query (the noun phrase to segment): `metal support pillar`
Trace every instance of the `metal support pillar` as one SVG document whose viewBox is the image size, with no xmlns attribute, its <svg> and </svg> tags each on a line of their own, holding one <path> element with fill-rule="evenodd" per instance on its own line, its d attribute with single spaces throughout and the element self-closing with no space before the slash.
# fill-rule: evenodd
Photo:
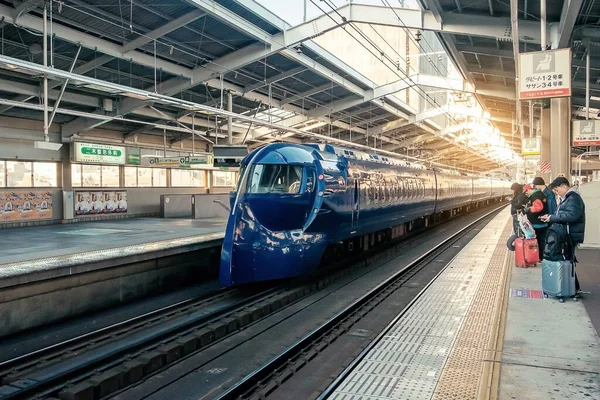
<svg viewBox="0 0 600 400">
<path fill-rule="evenodd" d="M 307 20 L 307 4 L 308 0 L 304 0 L 303 18 L 303 22 L 306 22 Z"/>
<path fill-rule="evenodd" d="M 551 130 L 550 128 L 551 124 L 550 111 L 550 107 L 546 108 L 542 108 L 540 115 L 541 146 L 540 161 L 540 165 L 551 162 L 550 156 L 551 152 Z M 550 182 L 550 173 L 548 172 L 544 173 L 540 171 L 539 175 L 545 180 L 547 184 Z"/>
<path fill-rule="evenodd" d="M 591 48 L 590 41 L 587 42 L 586 57 L 586 111 L 586 120 L 590 119 L 589 118 L 590 95 L 590 72 L 591 52 Z"/>
<path fill-rule="evenodd" d="M 232 145 L 232 117 L 228 115 L 228 138 L 227 143 L 228 145 Z M 227 111 L 231 112 L 233 111 L 233 107 L 232 92 L 228 90 L 227 95 Z"/>
<path fill-rule="evenodd" d="M 571 111 L 570 98 L 553 98 L 551 101 L 551 125 L 552 129 L 550 146 L 551 150 L 551 178 L 553 179 L 562 174 L 568 179 L 570 179 L 571 173 L 571 143 L 570 139 Z"/>
<path fill-rule="evenodd" d="M 65 80 L 61 88 L 61 89 L 60 93 L 54 105 L 52 113 L 50 117 L 48 125 L 51 125 L 53 121 L 61 101 L 64 94 L 69 81 L 69 79 L 65 79 Z M 76 54 L 72 62 L 71 66 L 69 70 L 70 74 L 72 72 L 77 62 L 82 47 L 78 45 L 78 49 Z"/>
<path fill-rule="evenodd" d="M 48 100 L 48 78 L 47 74 L 44 74 L 43 83 L 43 92 L 44 100 L 43 98 L 44 113 L 44 139 L 47 143 L 50 140 L 48 135 L 49 131 Z M 47 4 L 45 4 L 43 11 L 43 63 L 44 67 L 48 67 L 48 47 L 47 38 L 48 34 L 47 19 Z"/>
<path fill-rule="evenodd" d="M 546 50 L 547 45 L 546 41 L 547 37 L 546 30 L 546 0 L 541 0 L 540 3 L 540 15 L 541 37 L 541 49 L 542 51 Z"/>
<path fill-rule="evenodd" d="M 542 107 L 540 111 L 540 160 L 539 164 L 540 166 L 545 163 L 550 163 L 552 168 L 553 166 L 551 158 L 551 127 L 550 108 Z M 540 18 L 541 40 L 541 49 L 542 51 L 546 50 L 547 44 L 546 19 L 546 0 L 540 0 Z M 550 183 L 552 174 L 549 172 L 543 173 L 539 170 L 539 174 L 548 185 Z"/>
</svg>

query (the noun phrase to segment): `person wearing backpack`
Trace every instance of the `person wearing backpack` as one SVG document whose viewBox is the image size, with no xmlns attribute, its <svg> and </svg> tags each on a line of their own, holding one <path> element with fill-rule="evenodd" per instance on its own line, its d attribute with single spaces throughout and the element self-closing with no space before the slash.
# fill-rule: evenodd
<svg viewBox="0 0 600 400">
<path fill-rule="evenodd" d="M 546 186 L 544 179 L 541 177 L 536 177 L 532 182 L 537 188 L 543 192 L 547 199 L 548 214 L 551 215 L 556 212 L 557 206 L 556 196 L 554 192 L 550 187 Z"/>
<path fill-rule="evenodd" d="M 576 263 L 575 250 L 576 246 L 584 242 L 585 224 L 585 205 L 580 195 L 570 185 L 568 180 L 564 177 L 557 177 L 551 184 L 552 190 L 556 192 L 561 200 L 555 213 L 551 215 L 547 214 L 540 217 L 542 221 L 552 224 L 551 229 L 558 231 L 553 237 L 552 247 L 544 254 L 544 258 L 554 261 L 552 258 L 560 257 L 564 260 L 570 260 Z M 576 290 L 580 292 L 580 284 L 575 273 L 575 278 Z M 553 254 L 561 251 L 562 254 Z"/>
<path fill-rule="evenodd" d="M 527 195 L 523 191 L 523 186 L 518 183 L 512 183 L 511 189 L 513 192 L 513 198 L 511 201 L 511 213 L 513 220 L 513 230 L 515 235 L 518 235 L 519 231 L 519 223 L 517 215 L 518 210 L 522 210 L 528 200 Z"/>
<path fill-rule="evenodd" d="M 541 261 L 543 253 L 546 235 L 546 231 L 548 227 L 548 223 L 540 219 L 541 216 L 548 214 L 547 199 L 543 192 L 538 189 L 532 184 L 528 184 L 523 187 L 528 197 L 528 201 L 523 210 L 529 221 L 533 226 L 538 244 L 539 255 Z"/>
</svg>

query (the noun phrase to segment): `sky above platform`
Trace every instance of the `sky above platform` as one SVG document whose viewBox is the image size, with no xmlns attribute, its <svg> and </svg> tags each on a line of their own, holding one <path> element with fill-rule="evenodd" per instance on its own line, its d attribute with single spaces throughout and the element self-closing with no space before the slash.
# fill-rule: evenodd
<svg viewBox="0 0 600 400">
<path fill-rule="evenodd" d="M 307 20 L 315 18 L 323 14 L 323 12 L 309 0 L 308 0 L 254 0 L 293 26 L 297 25 L 303 22 L 304 14 L 304 2 L 306 1 L 307 5 Z M 381 0 L 353 0 L 354 3 L 382 6 L 388 6 L 388 2 L 392 7 L 401 7 L 403 2 L 405 7 L 416 7 L 416 0 L 388 0 L 385 2 Z M 348 0 L 328 0 L 327 2 L 319 0 L 314 0 L 323 11 L 330 12 L 331 10 L 330 4 L 339 7 L 348 4 Z"/>
</svg>

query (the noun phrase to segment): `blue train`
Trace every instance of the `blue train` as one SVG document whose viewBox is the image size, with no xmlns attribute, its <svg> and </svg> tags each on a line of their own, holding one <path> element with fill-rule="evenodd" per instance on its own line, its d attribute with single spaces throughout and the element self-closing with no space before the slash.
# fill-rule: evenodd
<svg viewBox="0 0 600 400">
<path fill-rule="evenodd" d="M 380 242 L 397 238 L 416 228 L 479 205 L 497 201 L 510 194 L 510 183 L 506 181 L 465 175 L 457 172 L 433 169 L 380 155 L 363 153 L 326 144 L 305 144 L 273 143 L 255 150 L 242 160 L 237 188 L 231 195 L 231 208 L 223 244 L 220 267 L 220 284 L 227 286 L 298 276 L 314 271 L 320 264 L 325 251 L 332 246 L 343 246 L 344 251 L 364 251 Z"/>
</svg>

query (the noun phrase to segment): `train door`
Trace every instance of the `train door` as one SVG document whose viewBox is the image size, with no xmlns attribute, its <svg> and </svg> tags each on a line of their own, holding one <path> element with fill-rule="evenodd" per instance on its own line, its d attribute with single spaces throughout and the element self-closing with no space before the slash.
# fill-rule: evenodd
<svg viewBox="0 0 600 400">
<path fill-rule="evenodd" d="M 352 230 L 356 230 L 358 227 L 360 208 L 360 187 L 359 180 L 355 176 L 354 181 L 353 199 L 352 210 Z"/>
</svg>

